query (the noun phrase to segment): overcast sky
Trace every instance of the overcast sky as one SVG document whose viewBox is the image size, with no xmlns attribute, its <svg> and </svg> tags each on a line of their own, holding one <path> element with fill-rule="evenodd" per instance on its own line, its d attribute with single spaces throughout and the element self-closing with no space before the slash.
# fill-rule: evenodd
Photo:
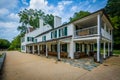
<svg viewBox="0 0 120 80">
<path fill-rule="evenodd" d="M 24 8 L 30 9 L 28 8 L 36 9 L 40 9 L 46 13 L 47 14 L 51 14 L 56 15 L 62 17 L 62 22 L 68 22 L 70 17 L 72 17 L 74 13 L 79 11 L 82 10 L 92 12 L 94 12 L 102 8 L 104 8 L 107 2 L 107 0 L 0 0 L 0 38 L 6 39 L 10 41 L 12 41 L 14 37 L 18 35 L 19 33 L 19 31 L 17 31 L 17 27 L 20 25 L 19 22 L 19 17 L 18 15 L 19 11 L 26 9 Z"/>
</svg>

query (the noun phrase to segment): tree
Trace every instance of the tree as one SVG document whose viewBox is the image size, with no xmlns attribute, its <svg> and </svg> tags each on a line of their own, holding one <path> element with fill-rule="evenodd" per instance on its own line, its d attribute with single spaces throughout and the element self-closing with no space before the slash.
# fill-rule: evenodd
<svg viewBox="0 0 120 80">
<path fill-rule="evenodd" d="M 9 50 L 19 50 L 21 46 L 21 35 L 17 35 L 19 36 L 15 37 L 11 43 L 10 48 L 9 46 Z"/>
<path fill-rule="evenodd" d="M 21 26 L 18 26 L 18 30 L 22 32 L 21 33 L 25 34 L 25 33 L 27 30 L 27 26 L 33 26 L 31 27 L 35 29 L 38 28 L 40 24 L 39 23 L 39 19 L 42 18 L 45 22 L 45 24 L 50 24 L 52 27 L 53 29 L 54 18 L 52 14 L 49 15 L 49 14 L 44 15 L 46 14 L 41 10 L 38 10 L 34 9 L 36 10 L 31 9 L 27 10 L 27 9 L 24 10 L 19 12 L 18 14 L 20 18 L 20 21 L 19 21 L 21 24 Z"/>
<path fill-rule="evenodd" d="M 44 19 L 45 23 L 50 25 L 50 27 L 51 25 L 53 29 L 54 27 L 54 16 L 52 14 L 48 14 L 44 16 Z"/>
<path fill-rule="evenodd" d="M 0 49 L 5 49 L 9 48 L 10 44 L 10 42 L 8 40 L 4 39 L 0 39 Z"/>
<path fill-rule="evenodd" d="M 70 22 L 71 22 L 84 17 L 90 14 L 90 12 L 86 11 L 78 11 L 80 12 L 75 12 L 73 16 L 74 17 L 70 17 Z"/>
<path fill-rule="evenodd" d="M 105 8 L 106 11 L 109 16 L 114 27 L 113 38 L 114 36 L 114 48 L 116 49 L 120 49 L 119 44 L 120 46 L 120 35 L 119 37 L 120 31 L 120 9 L 119 4 L 120 6 L 120 1 L 118 0 L 108 0 L 107 4 Z"/>
</svg>

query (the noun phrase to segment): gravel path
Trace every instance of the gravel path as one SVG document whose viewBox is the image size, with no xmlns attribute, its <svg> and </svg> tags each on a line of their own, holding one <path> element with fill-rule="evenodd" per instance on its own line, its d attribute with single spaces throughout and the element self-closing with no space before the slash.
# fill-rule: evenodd
<svg viewBox="0 0 120 80">
<path fill-rule="evenodd" d="M 7 54 L 6 59 L 3 70 L 2 80 L 119 80 L 120 78 L 120 57 L 112 57 L 107 60 L 102 64 L 99 66 L 95 68 L 90 71 L 86 70 L 82 68 L 78 68 L 70 65 L 63 62 L 56 62 L 56 60 L 51 58 L 46 58 L 42 56 L 40 56 L 29 54 L 22 53 L 15 51 L 11 51 L 7 52 Z"/>
</svg>

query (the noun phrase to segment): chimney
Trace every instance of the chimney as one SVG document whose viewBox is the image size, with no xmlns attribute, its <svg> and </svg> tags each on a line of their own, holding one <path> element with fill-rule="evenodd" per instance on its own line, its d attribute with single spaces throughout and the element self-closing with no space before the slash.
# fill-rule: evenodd
<svg viewBox="0 0 120 80">
<path fill-rule="evenodd" d="M 61 24 L 61 18 L 57 16 L 54 16 L 54 28 L 56 28 L 60 26 Z"/>
<path fill-rule="evenodd" d="M 43 19 L 39 19 L 39 27 L 43 27 Z"/>
</svg>

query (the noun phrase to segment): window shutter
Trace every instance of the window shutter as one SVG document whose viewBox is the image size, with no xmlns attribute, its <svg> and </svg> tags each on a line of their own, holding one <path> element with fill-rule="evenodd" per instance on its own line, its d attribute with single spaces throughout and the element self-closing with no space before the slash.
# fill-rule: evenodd
<svg viewBox="0 0 120 80">
<path fill-rule="evenodd" d="M 29 41 L 29 37 L 27 37 L 27 41 Z"/>
<path fill-rule="evenodd" d="M 32 36 L 32 42 L 34 42 L 34 38 Z"/>
<path fill-rule="evenodd" d="M 59 37 L 61 37 L 61 36 L 60 33 L 61 35 L 61 30 L 59 28 Z"/>
<path fill-rule="evenodd" d="M 65 36 L 67 36 L 67 27 L 65 27 L 64 31 L 65 29 Z"/>
<path fill-rule="evenodd" d="M 57 38 L 57 30 L 55 30 L 55 38 Z"/>
</svg>

